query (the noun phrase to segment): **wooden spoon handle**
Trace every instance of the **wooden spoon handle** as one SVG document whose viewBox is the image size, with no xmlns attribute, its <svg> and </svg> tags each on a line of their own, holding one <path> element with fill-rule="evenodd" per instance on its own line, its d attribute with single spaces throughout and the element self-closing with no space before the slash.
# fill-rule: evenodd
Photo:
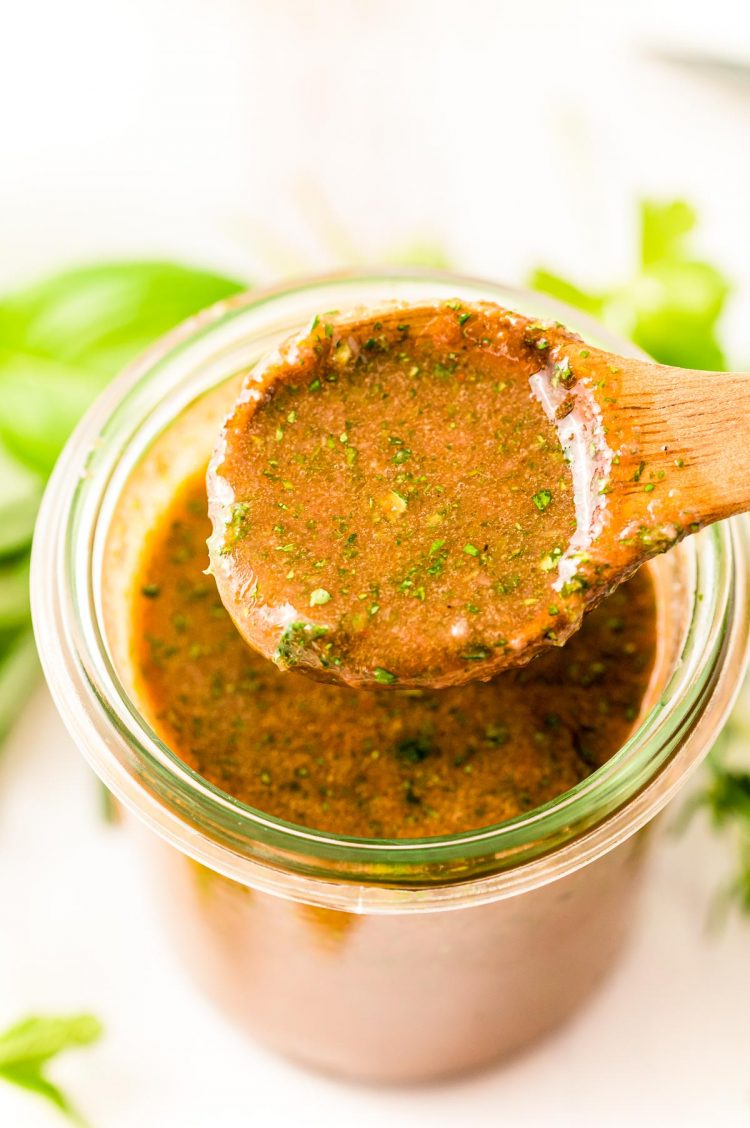
<svg viewBox="0 0 750 1128">
<path fill-rule="evenodd" d="M 556 365 L 548 369 L 543 397 L 548 413 L 555 412 L 559 431 L 579 478 L 576 485 L 578 528 L 568 552 L 570 575 L 576 573 L 591 589 L 619 582 L 637 566 L 703 526 L 750 509 L 750 374 L 686 370 L 612 355 L 588 346 L 572 348 L 555 349 Z M 561 363 L 569 378 L 560 380 Z"/>
<path fill-rule="evenodd" d="M 684 526 L 705 525 L 750 509 L 750 374 L 713 372 L 680 369 L 629 360 L 622 370 L 618 387 L 610 389 L 610 396 L 616 400 L 609 418 L 608 443 L 620 449 L 619 478 L 624 496 L 639 497 L 650 517 Z"/>
</svg>

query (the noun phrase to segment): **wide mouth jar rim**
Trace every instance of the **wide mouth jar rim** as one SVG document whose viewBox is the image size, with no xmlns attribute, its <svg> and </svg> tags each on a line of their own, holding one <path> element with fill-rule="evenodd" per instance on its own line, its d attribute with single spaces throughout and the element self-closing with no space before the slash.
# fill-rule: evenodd
<svg viewBox="0 0 750 1128">
<path fill-rule="evenodd" d="M 487 281 L 442 271 L 389 268 L 316 277 L 241 295 L 213 306 L 165 337 L 111 384 L 79 425 L 54 470 L 40 512 L 32 560 L 32 605 L 38 646 L 48 683 L 65 723 L 97 773 L 124 804 L 178 849 L 223 875 L 278 894 L 334 907 L 353 907 L 377 912 L 447 908 L 512 895 L 575 870 L 629 837 L 667 802 L 688 771 L 700 761 L 727 713 L 740 684 L 748 645 L 747 565 L 750 560 L 750 536 L 745 518 L 716 525 L 682 543 L 695 581 L 683 649 L 657 702 L 623 747 L 597 771 L 548 804 L 506 822 L 457 835 L 420 839 L 377 840 L 352 838 L 298 827 L 249 808 L 193 772 L 157 737 L 126 692 L 108 652 L 100 602 L 102 545 L 118 494 L 132 466 L 133 437 L 149 422 L 152 435 L 220 377 L 234 346 L 250 342 L 278 324 L 288 330 L 306 322 L 306 312 L 373 303 L 386 297 L 488 298 L 562 320 L 614 350 L 635 352 L 588 318 L 550 299 Z"/>
</svg>

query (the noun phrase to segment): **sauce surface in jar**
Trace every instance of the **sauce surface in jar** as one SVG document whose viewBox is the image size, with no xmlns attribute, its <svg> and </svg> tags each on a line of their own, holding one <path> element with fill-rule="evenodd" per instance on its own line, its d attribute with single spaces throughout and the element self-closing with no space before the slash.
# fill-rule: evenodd
<svg viewBox="0 0 750 1128">
<path fill-rule="evenodd" d="M 210 527 L 203 471 L 178 489 L 170 507 L 146 539 L 133 607 L 133 648 L 144 712 L 162 739 L 194 770 L 244 803 L 273 816 L 314 829 L 365 838 L 415 838 L 458 833 L 506 820 L 551 800 L 590 774 L 618 750 L 633 728 L 647 689 L 655 655 L 655 596 L 650 575 L 643 569 L 586 618 L 580 630 L 561 648 L 550 649 L 527 666 L 502 673 L 493 680 L 439 690 L 351 689 L 285 673 L 246 645 L 221 602 L 212 576 L 205 574 Z"/>
</svg>

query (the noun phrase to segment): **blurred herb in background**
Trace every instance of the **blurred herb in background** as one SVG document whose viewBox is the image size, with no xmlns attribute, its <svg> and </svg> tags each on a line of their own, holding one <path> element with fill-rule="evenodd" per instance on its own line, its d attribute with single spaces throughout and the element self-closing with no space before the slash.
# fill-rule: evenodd
<svg viewBox="0 0 750 1128">
<path fill-rule="evenodd" d="M 705 812 L 716 833 L 724 836 L 735 851 L 738 861 L 733 872 L 716 892 L 709 921 L 711 926 L 722 924 L 733 904 L 750 916 L 750 759 L 747 752 L 750 747 L 750 680 L 746 682 L 731 715 L 710 752 L 706 762 L 707 773 L 702 788 L 689 797 L 674 827 L 678 833 L 687 826 L 698 813 Z"/>
<path fill-rule="evenodd" d="M 78 1125 L 85 1124 L 65 1095 L 46 1075 L 46 1067 L 53 1057 L 65 1050 L 87 1046 L 97 1041 L 103 1031 L 99 1021 L 91 1015 L 82 1014 L 67 1017 L 33 1016 L 13 1026 L 0 1035 L 0 1078 L 39 1095 L 48 1100 Z"/>
<path fill-rule="evenodd" d="M 28 584 L 29 552 L 34 522 L 45 481 L 72 428 L 94 397 L 124 365 L 165 332 L 203 308 L 243 288 L 240 283 L 210 272 L 163 262 L 125 262 L 66 271 L 0 300 L 0 741 L 5 736 L 35 679 L 37 666 L 29 615 Z"/>
<path fill-rule="evenodd" d="M 750 914 L 750 771 L 729 764 L 729 752 L 722 741 L 711 752 L 708 758 L 709 782 L 695 797 L 690 809 L 690 814 L 702 809 L 708 812 L 713 826 L 719 831 L 727 833 L 735 842 L 739 860 L 735 873 L 719 892 L 717 907 L 720 911 L 729 903 L 734 902 L 746 913 Z M 734 727 L 730 719 L 727 732 L 730 746 Z"/>
<path fill-rule="evenodd" d="M 640 205 L 640 233 L 638 258 L 633 276 L 621 283 L 601 292 L 590 292 L 546 269 L 537 269 L 529 279 L 532 287 L 566 302 L 590 314 L 622 336 L 628 337 L 660 363 L 699 369 L 721 369 L 726 367 L 726 360 L 717 335 L 717 325 L 730 289 L 728 280 L 718 268 L 691 254 L 688 237 L 697 224 L 693 208 L 683 201 L 664 203 L 644 200 Z"/>
<path fill-rule="evenodd" d="M 546 269 L 536 269 L 529 281 L 534 288 L 566 302 L 594 316 L 620 335 L 630 338 L 660 363 L 700 369 L 724 369 L 728 365 L 718 337 L 718 323 L 731 287 L 720 269 L 692 255 L 688 239 L 697 222 L 693 209 L 683 201 L 660 203 L 646 200 L 640 204 L 640 248 L 635 270 L 631 278 L 605 291 L 592 293 Z M 709 781 L 688 805 L 689 815 L 700 809 L 708 812 L 715 828 L 725 833 L 737 844 L 738 866 L 721 892 L 750 914 L 750 773 L 737 759 L 747 762 L 748 726 L 740 723 L 737 712 L 708 758 Z"/>
</svg>

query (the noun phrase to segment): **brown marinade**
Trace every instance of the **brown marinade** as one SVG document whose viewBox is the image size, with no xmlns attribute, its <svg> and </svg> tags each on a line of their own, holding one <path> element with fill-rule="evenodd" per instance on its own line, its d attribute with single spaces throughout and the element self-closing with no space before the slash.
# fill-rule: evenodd
<svg viewBox="0 0 750 1128">
<path fill-rule="evenodd" d="M 432 836 L 465 831 L 508 819 L 556 797 L 602 764 L 623 744 L 637 717 L 654 663 L 654 587 L 646 570 L 639 573 L 586 618 L 580 630 L 562 648 L 549 650 L 525 667 L 500 674 L 494 680 L 440 690 L 352 690 L 281 671 L 245 644 L 220 601 L 213 578 L 205 573 L 209 525 L 203 472 L 178 490 L 171 507 L 146 540 L 133 610 L 133 645 L 145 713 L 166 743 L 196 771 L 246 804 L 291 822 L 345 835 L 392 838 Z"/>
<path fill-rule="evenodd" d="M 209 474 L 212 565 L 223 600 L 247 641 L 283 668 L 295 666 L 314 676 L 351 685 L 442 687 L 489 676 L 532 656 L 528 638 L 542 638 L 542 645 L 563 641 L 581 621 L 581 596 L 575 582 L 557 583 L 559 563 L 577 526 L 571 474 L 555 428 L 532 391 L 530 380 L 546 363 L 546 341 L 525 318 L 489 304 L 466 306 L 458 300 L 416 309 L 384 311 L 361 319 L 320 317 L 250 372 L 219 439 Z"/>
</svg>

